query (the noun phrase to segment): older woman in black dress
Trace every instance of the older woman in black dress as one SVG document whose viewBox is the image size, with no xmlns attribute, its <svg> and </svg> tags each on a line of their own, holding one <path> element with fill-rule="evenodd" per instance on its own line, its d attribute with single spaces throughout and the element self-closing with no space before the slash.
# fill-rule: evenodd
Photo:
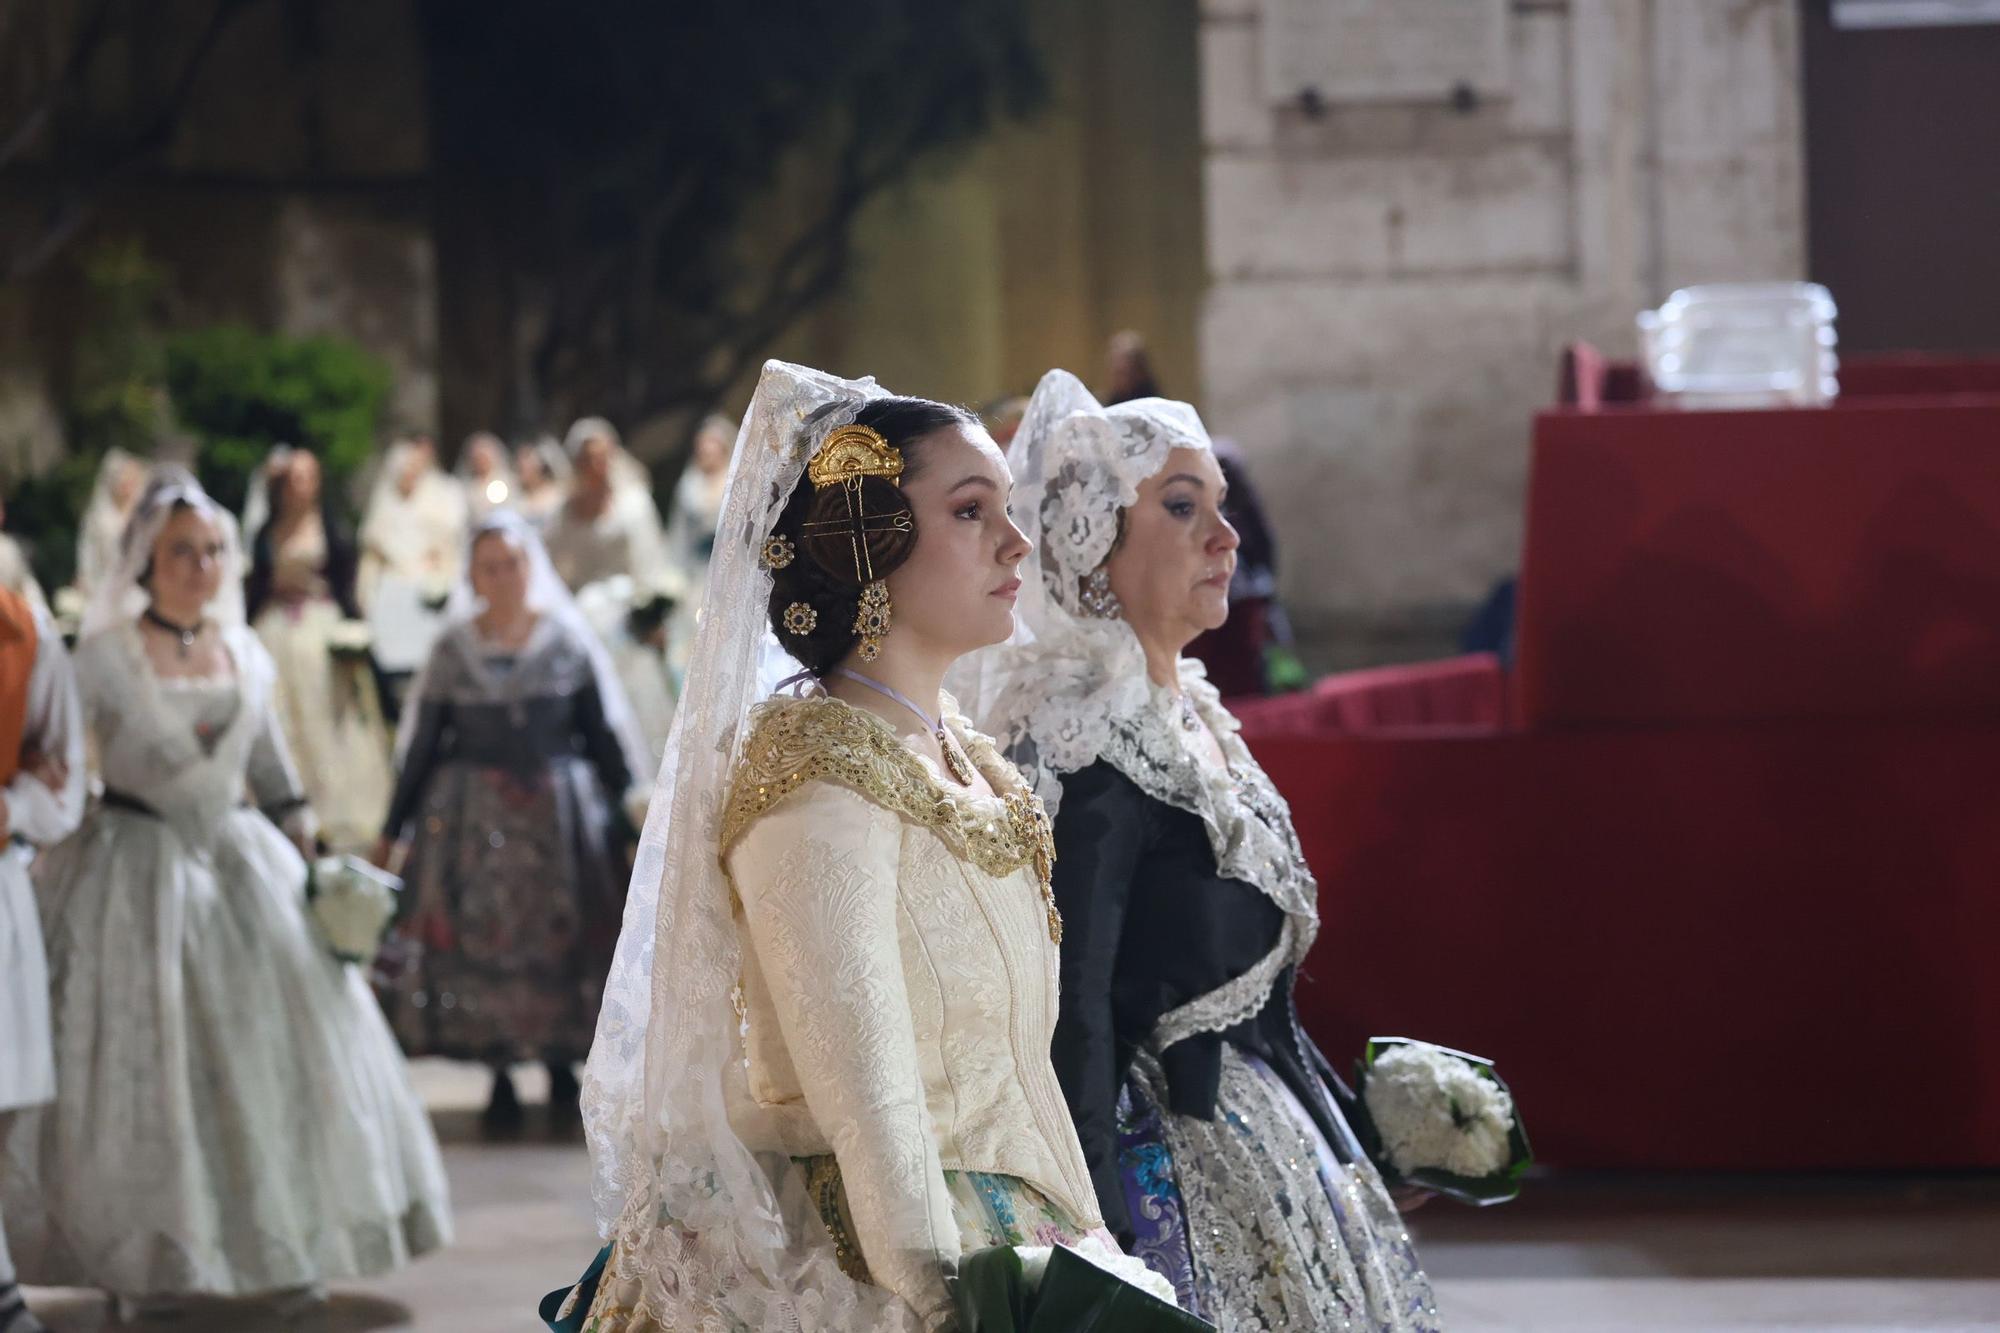
<svg viewBox="0 0 2000 1333">
<path fill-rule="evenodd" d="M 1017 517 L 1036 549 L 1022 569 L 1020 616 L 1029 632 L 954 679 L 968 712 L 1032 775 L 1055 820 L 1054 892 L 1067 925 L 1054 1056 L 1108 1223 L 1182 1293 L 1182 1301 L 1226 1332 L 1351 1328 L 1413 1333 L 1438 1327 L 1431 1291 L 1393 1201 L 1344 1120 L 1324 1060 L 1298 1026 L 1291 987 L 1317 930 L 1316 886 L 1301 853 L 1288 808 L 1251 756 L 1199 664 L 1181 656 L 1190 640 L 1223 622 L 1239 538 L 1224 515 L 1224 481 L 1199 418 L 1187 404 L 1146 397 L 1105 409 L 1067 372 L 1051 371 L 1038 388 L 1010 452 Z"/>
</svg>

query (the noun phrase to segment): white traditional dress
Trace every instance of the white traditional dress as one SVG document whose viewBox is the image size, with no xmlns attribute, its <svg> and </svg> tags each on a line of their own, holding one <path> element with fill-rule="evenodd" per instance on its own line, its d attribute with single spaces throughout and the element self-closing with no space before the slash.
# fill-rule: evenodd
<svg viewBox="0 0 2000 1333">
<path fill-rule="evenodd" d="M 615 456 L 611 496 L 602 514 L 584 515 L 574 493 L 552 511 L 540 531 L 550 562 L 563 583 L 572 590 L 613 665 L 641 727 L 650 759 L 643 776 L 649 779 L 663 756 L 675 709 L 676 688 L 666 654 L 631 632 L 627 611 L 663 593 L 685 606 L 685 586 L 668 556 L 667 540 L 642 467 L 620 448 Z"/>
<path fill-rule="evenodd" d="M 556 571 L 573 591 L 599 581 L 625 574 L 643 587 L 657 582 L 667 574 L 664 533 L 650 493 L 637 486 L 617 485 L 604 511 L 595 515 L 583 514 L 574 493 L 549 517 L 542 533 Z"/>
<path fill-rule="evenodd" d="M 48 972 L 29 871 L 36 848 L 67 836 L 81 817 L 85 779 L 83 733 L 69 659 L 46 608 L 11 590 L 0 591 L 0 773 L 7 775 L 4 793 L 9 839 L 0 852 L 0 1124 L 8 1111 L 45 1102 L 56 1092 L 48 1010 Z M 0 1329 L 10 1333 L 41 1333 L 42 1327 L 25 1308 L 7 1238 L 7 1220 L 0 1206 Z M 24 767 L 31 756 L 57 760 L 67 767 L 67 780 L 53 788 Z"/>
<path fill-rule="evenodd" d="M 441 602 L 460 574 L 469 522 L 465 491 L 457 480 L 434 467 L 425 469 L 405 491 L 402 481 L 412 446 L 400 443 L 386 453 L 359 532 L 360 554 L 356 593 L 360 608 L 369 616 L 375 661 L 393 677 L 404 677 L 420 666 L 442 625 Z"/>
<path fill-rule="evenodd" d="M 276 819 L 303 837 L 312 822 L 272 710 L 273 663 L 252 632 L 217 606 L 234 594 L 234 526 L 189 479 L 157 481 L 135 512 L 116 580 L 93 608 L 75 656 L 78 689 L 106 788 L 102 803 L 34 868 L 50 971 L 56 1082 L 54 1102 L 15 1117 L 0 1152 L 0 1191 L 24 1281 L 103 1288 L 129 1298 L 268 1292 L 381 1273 L 446 1242 L 451 1226 L 437 1141 L 362 972 L 331 957 L 305 911 L 306 863 Z M 231 670 L 205 678 L 156 675 L 129 609 L 155 533 L 177 504 L 204 510 L 225 536 L 223 595 L 211 609 Z"/>
<path fill-rule="evenodd" d="M 601 1271 L 544 1309 L 556 1326 L 608 1333 L 700 1328 L 721 1333 L 914 1333 L 955 1326 L 947 1279 L 963 1254 L 994 1244 L 1103 1246 L 1105 1261 L 1144 1274 L 1109 1245 L 1047 1051 L 1057 1012 L 1058 947 L 1048 897 L 1047 828 L 1038 804 L 992 747 L 953 715 L 948 725 L 996 794 L 988 797 L 947 782 L 882 720 L 821 693 L 768 698 L 790 661 L 767 626 L 770 579 L 758 557 L 814 448 L 881 391 L 776 362 L 767 365 L 735 458 L 687 694 L 657 783 L 584 1089 L 607 1253 Z"/>
<path fill-rule="evenodd" d="M 273 703 L 326 844 L 336 851 L 358 853 L 374 844 L 392 791 L 391 742 L 375 679 L 363 652 L 342 648 L 335 639 L 357 609 L 353 599 L 354 563 L 351 540 L 340 537 L 342 560 L 334 560 L 335 534 L 316 512 L 285 533 L 273 524 L 257 535 L 256 594 L 262 603 L 251 610 L 255 631 L 276 665 Z"/>
<path fill-rule="evenodd" d="M 95 1286 L 133 1297 L 194 1293 L 249 1294 L 382 1273 L 449 1239 L 447 1187 L 435 1138 L 363 973 L 333 959 L 307 919 L 303 858 L 263 810 L 240 804 L 246 787 L 273 813 L 304 808 L 271 708 L 271 660 L 247 630 L 225 630 L 235 675 L 189 681 L 155 677 L 134 626 L 113 627 L 83 641 L 76 659 L 85 712 L 99 745 L 107 801 L 37 867 L 52 974 L 58 1096 L 52 1106 L 20 1116 L 6 1139 L 5 1205 L 24 1279 L 43 1285 Z"/>
<path fill-rule="evenodd" d="M 59 842 L 74 829 L 82 816 L 85 779 L 83 731 L 69 657 L 52 622 L 18 597 L 0 601 L 0 636 L 10 657 L 18 652 L 30 661 L 18 700 L 20 716 L 0 723 L 0 729 L 19 736 L 18 752 L 4 756 L 4 767 L 14 771 L 4 790 L 10 840 L 0 854 L 0 1113 L 48 1102 L 55 1090 L 48 1017 L 48 973 L 29 868 L 38 849 Z M 31 753 L 58 758 L 68 766 L 68 782 L 58 791 L 17 767 L 20 756 Z"/>
</svg>

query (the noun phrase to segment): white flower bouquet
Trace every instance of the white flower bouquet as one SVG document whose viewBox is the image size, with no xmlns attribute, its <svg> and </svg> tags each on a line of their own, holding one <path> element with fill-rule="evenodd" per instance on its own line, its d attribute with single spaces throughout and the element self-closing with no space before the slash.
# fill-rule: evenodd
<svg viewBox="0 0 2000 1333">
<path fill-rule="evenodd" d="M 321 857 L 310 865 L 307 884 L 309 910 L 326 944 L 337 959 L 365 967 L 371 965 L 396 914 L 402 880 L 354 856 Z"/>
<path fill-rule="evenodd" d="M 1476 1205 L 1504 1202 L 1518 1195 L 1519 1180 L 1534 1160 L 1511 1093 L 1487 1060 L 1447 1048 L 1404 1038 L 1371 1038 L 1356 1077 L 1355 1130 L 1390 1185 L 1407 1184 Z"/>
</svg>

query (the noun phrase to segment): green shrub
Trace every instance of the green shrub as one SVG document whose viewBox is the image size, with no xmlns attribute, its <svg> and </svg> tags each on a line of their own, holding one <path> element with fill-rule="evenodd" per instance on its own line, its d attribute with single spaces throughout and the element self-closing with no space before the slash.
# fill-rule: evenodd
<svg viewBox="0 0 2000 1333">
<path fill-rule="evenodd" d="M 389 367 L 355 343 L 336 337 L 297 337 L 260 333 L 242 326 L 226 325 L 171 335 L 166 341 L 166 379 L 177 420 L 198 442 L 198 470 L 203 484 L 220 503 L 240 511 L 250 476 L 272 446 L 281 442 L 311 448 L 322 460 L 330 490 L 361 468 L 375 451 L 379 421 L 392 384 Z"/>
</svg>

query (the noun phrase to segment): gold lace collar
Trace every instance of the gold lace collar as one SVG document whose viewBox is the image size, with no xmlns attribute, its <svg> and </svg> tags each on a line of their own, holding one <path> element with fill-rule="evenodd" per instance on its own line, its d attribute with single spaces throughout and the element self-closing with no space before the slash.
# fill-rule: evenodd
<svg viewBox="0 0 2000 1333">
<path fill-rule="evenodd" d="M 931 767 L 905 746 L 886 722 L 831 696 L 771 699 L 753 709 L 743 755 L 734 774 L 720 827 L 718 855 L 724 859 L 755 821 L 809 781 L 821 780 L 845 787 L 906 820 L 931 830 L 957 855 L 997 878 L 1031 865 L 1046 893 L 1055 853 L 1050 825 L 1041 803 L 988 738 L 973 730 L 947 695 L 945 702 L 946 723 L 999 797 L 998 801 L 946 786 Z M 1051 934 L 1059 932 L 1052 909 Z"/>
</svg>

